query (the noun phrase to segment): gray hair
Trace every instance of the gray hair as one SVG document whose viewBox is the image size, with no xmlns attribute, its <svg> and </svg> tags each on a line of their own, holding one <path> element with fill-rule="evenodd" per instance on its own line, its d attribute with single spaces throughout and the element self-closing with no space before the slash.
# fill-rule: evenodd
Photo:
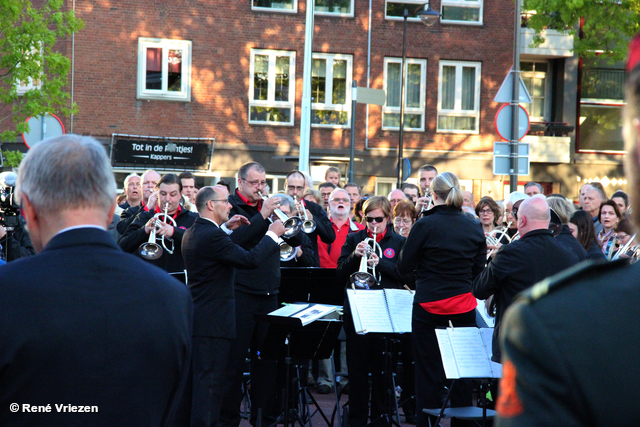
<svg viewBox="0 0 640 427">
<path fill-rule="evenodd" d="M 129 180 L 136 177 L 141 179 L 141 177 L 135 173 L 134 173 L 127 176 L 124 181 L 124 187 L 126 188 L 128 185 Z"/>
<path fill-rule="evenodd" d="M 509 203 L 515 204 L 514 203 L 520 200 L 524 200 L 529 198 L 529 196 L 522 192 L 516 191 L 514 191 L 508 195 L 504 202 L 506 206 Z"/>
<path fill-rule="evenodd" d="M 286 194 L 282 193 L 278 193 L 271 196 L 277 198 L 281 200 L 280 204 L 282 205 L 286 205 L 288 206 L 291 213 L 293 213 L 295 209 L 295 205 L 294 201 L 292 197 Z"/>
<path fill-rule="evenodd" d="M 524 186 L 525 191 L 530 187 L 534 186 L 537 187 L 542 195 L 544 192 L 543 187 L 539 183 L 530 181 L 532 182 L 527 182 Z"/>
<path fill-rule="evenodd" d="M 46 213 L 57 213 L 74 207 L 100 208 L 107 212 L 113 207 L 117 186 L 104 146 L 92 137 L 75 135 L 64 135 L 45 140 L 31 148 L 20 165 L 16 187 L 16 194 L 19 199 L 23 193 L 27 196 L 30 202 L 38 211 Z"/>
</svg>

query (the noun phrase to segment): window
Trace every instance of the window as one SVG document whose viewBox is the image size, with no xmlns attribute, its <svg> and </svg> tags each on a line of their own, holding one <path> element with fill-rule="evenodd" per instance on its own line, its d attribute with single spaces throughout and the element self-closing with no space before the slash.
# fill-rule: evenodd
<svg viewBox="0 0 640 427">
<path fill-rule="evenodd" d="M 295 51 L 280 51 L 252 49 L 251 54 L 249 101 L 249 123 L 254 124 L 289 125 L 293 125 L 294 117 L 295 87 Z"/>
<path fill-rule="evenodd" d="M 469 24 L 483 24 L 483 0 L 442 0 L 441 7 L 441 22 L 446 23 Z"/>
<path fill-rule="evenodd" d="M 438 123 L 437 128 L 439 132 L 468 133 L 479 133 L 480 95 L 481 64 L 477 62 L 447 61 L 440 61 L 438 97 Z"/>
<path fill-rule="evenodd" d="M 624 151 L 624 143 L 622 139 L 622 117 L 621 112 L 624 101 L 625 67 L 623 62 L 610 65 L 603 60 L 593 59 L 584 59 L 581 71 L 580 115 L 579 122 L 579 139 L 578 143 L 580 151 Z"/>
<path fill-rule="evenodd" d="M 352 74 L 352 55 L 347 55 L 314 53 L 312 61 L 312 115 L 311 120 L 312 124 L 320 126 L 345 127 L 349 126 L 351 104 Z"/>
<path fill-rule="evenodd" d="M 137 98 L 142 99 L 170 100 L 181 101 L 190 101 L 191 97 L 190 85 L 191 71 L 191 55 L 192 41 L 144 38 L 139 38 L 138 57 L 138 75 Z"/>
<path fill-rule="evenodd" d="M 40 79 L 36 79 L 29 77 L 24 81 L 20 82 L 16 87 L 18 95 L 22 95 L 31 90 L 36 90 L 40 89 L 41 83 Z"/>
<path fill-rule="evenodd" d="M 262 10 L 269 11 L 275 11 L 290 12 L 294 13 L 297 12 L 297 0 L 280 0 L 276 1 L 268 0 L 252 0 L 252 9 L 258 11 Z"/>
<path fill-rule="evenodd" d="M 314 11 L 316 15 L 326 15 L 330 16 L 334 15 L 349 16 L 354 16 L 353 10 L 354 8 L 353 4 L 353 0 L 315 0 L 315 6 Z"/>
<path fill-rule="evenodd" d="M 27 77 L 23 80 L 18 82 L 16 86 L 17 94 L 22 95 L 31 90 L 36 90 L 40 89 L 41 85 L 40 73 L 35 73 L 27 71 L 27 73 L 32 74 L 38 74 L 38 77 Z M 40 44 L 36 45 L 38 46 L 33 46 L 28 53 L 25 53 L 25 59 L 29 57 L 36 56 L 42 58 L 43 52 Z M 39 68 L 41 63 L 40 59 L 32 62 L 29 65 L 34 68 Z M 20 67 L 20 64 L 17 65 Z"/>
<path fill-rule="evenodd" d="M 407 58 L 406 64 L 404 130 L 411 130 L 424 131 L 424 125 L 426 82 L 426 71 L 427 61 L 423 59 L 411 59 Z M 383 118 L 382 129 L 387 130 L 398 130 L 400 126 L 401 73 L 402 63 L 402 58 L 384 58 L 384 87 L 386 94 L 386 102 L 383 108 Z"/>
<path fill-rule="evenodd" d="M 385 18 L 395 20 L 393 19 L 398 19 L 402 20 L 404 16 L 404 9 L 408 10 L 409 15 L 414 11 L 420 6 L 424 5 L 426 1 L 420 0 L 386 0 Z M 420 21 L 420 17 L 411 17 L 407 19 L 410 21 Z"/>
<path fill-rule="evenodd" d="M 549 75 L 549 62 L 521 62 L 520 65 L 522 79 L 532 99 L 533 103 L 524 103 L 522 104 L 529 114 L 531 121 L 544 122 L 548 121 L 548 112 L 549 108 L 547 105 L 548 98 L 547 93 L 547 75 Z"/>
<path fill-rule="evenodd" d="M 376 177 L 375 186 L 375 195 L 387 197 L 392 190 L 396 188 L 397 178 Z"/>
</svg>

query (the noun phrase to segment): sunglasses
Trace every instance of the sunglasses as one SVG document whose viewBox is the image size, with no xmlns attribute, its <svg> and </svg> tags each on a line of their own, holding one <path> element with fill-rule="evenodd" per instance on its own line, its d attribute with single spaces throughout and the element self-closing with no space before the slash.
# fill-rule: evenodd
<svg viewBox="0 0 640 427">
<path fill-rule="evenodd" d="M 366 216 L 365 218 L 367 222 L 373 222 L 380 223 L 384 221 L 385 219 L 385 217 L 372 217 Z"/>
</svg>

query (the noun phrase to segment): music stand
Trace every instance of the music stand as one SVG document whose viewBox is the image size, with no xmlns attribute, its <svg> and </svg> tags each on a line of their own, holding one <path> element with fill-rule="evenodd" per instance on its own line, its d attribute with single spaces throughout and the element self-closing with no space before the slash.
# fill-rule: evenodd
<svg viewBox="0 0 640 427">
<path fill-rule="evenodd" d="M 301 418 L 298 409 L 290 407 L 291 383 L 293 366 L 292 359 L 329 358 L 337 341 L 342 325 L 342 321 L 319 319 L 302 327 L 300 319 L 262 314 L 255 314 L 256 321 L 267 322 L 269 326 L 264 344 L 260 351 L 260 357 L 267 359 L 285 359 L 286 377 L 284 400 L 284 410 L 274 425 L 275 427 L 281 418 L 285 427 L 289 426 L 289 416 L 293 414 L 292 426 L 296 419 L 302 427 L 305 423 Z M 309 395 L 318 409 L 328 426 L 329 421 L 318 405 L 313 396 Z"/>
<path fill-rule="evenodd" d="M 330 268 L 306 267 L 281 267 L 281 280 L 278 297 L 279 303 L 288 302 L 311 302 L 316 303 L 342 306 L 344 301 L 344 283 L 338 282 L 336 269 Z"/>
</svg>

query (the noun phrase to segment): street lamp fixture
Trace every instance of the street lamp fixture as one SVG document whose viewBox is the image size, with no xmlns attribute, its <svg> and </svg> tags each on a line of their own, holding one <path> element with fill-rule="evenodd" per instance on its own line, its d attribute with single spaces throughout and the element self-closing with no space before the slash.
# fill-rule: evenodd
<svg viewBox="0 0 640 427">
<path fill-rule="evenodd" d="M 410 14 L 408 9 L 404 9 L 403 20 L 403 41 L 402 48 L 401 81 L 400 117 L 399 139 L 398 150 L 398 167 L 397 188 L 401 188 L 403 177 L 403 144 L 405 97 L 406 67 L 406 44 L 407 22 L 408 18 L 418 16 L 423 24 L 427 26 L 432 26 L 442 14 L 431 9 L 429 2 L 419 6 Z M 428 8 L 424 9 L 425 5 Z"/>
</svg>

